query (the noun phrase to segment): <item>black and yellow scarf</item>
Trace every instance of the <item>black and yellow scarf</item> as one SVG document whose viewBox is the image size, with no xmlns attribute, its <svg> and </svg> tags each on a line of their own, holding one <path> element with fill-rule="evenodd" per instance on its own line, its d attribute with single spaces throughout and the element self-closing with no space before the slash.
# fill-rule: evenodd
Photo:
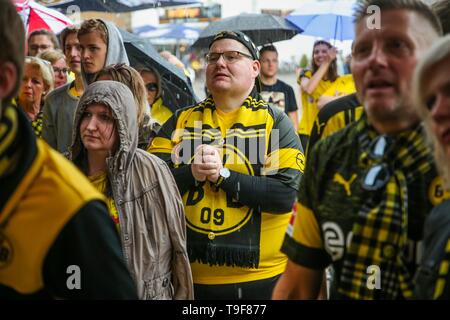
<svg viewBox="0 0 450 320">
<path fill-rule="evenodd" d="M 260 251 L 261 213 L 260 208 L 251 208 L 239 203 L 238 196 L 234 197 L 227 195 L 225 191 L 208 182 L 203 182 L 190 189 L 184 196 L 187 226 L 187 235 L 188 251 L 191 261 L 198 261 L 204 264 L 234 266 L 249 268 L 258 268 Z M 257 93 L 253 92 L 244 102 L 226 134 L 221 130 L 215 105 L 212 98 L 207 99 L 199 105 L 193 108 L 193 113 L 202 113 L 195 116 L 202 127 L 195 128 L 188 122 L 184 130 L 181 146 L 184 154 L 188 149 L 193 155 L 196 145 L 203 144 L 215 145 L 221 150 L 224 166 L 234 171 L 249 175 L 261 175 L 263 168 L 265 154 L 271 129 L 268 106 Z M 255 155 L 249 146 L 262 146 L 262 154 Z"/>
<path fill-rule="evenodd" d="M 416 128 L 388 138 L 390 146 L 382 157 L 374 159 L 370 155 L 374 140 L 379 136 L 373 128 L 365 121 L 360 121 L 358 128 L 360 145 L 363 151 L 360 157 L 360 164 L 364 167 L 369 168 L 379 164 L 386 164 L 388 171 L 387 182 L 377 190 L 367 191 L 364 196 L 365 200 L 359 212 L 352 229 L 353 235 L 348 251 L 344 259 L 338 292 L 349 298 L 356 299 L 387 299 L 408 298 L 412 297 L 412 276 L 407 269 L 404 254 L 407 245 L 408 221 L 408 185 L 417 178 L 423 175 L 432 169 L 432 156 L 424 140 L 422 125 Z M 377 266 L 380 271 L 381 290 L 375 290 L 367 285 L 369 275 L 368 266 Z"/>
<path fill-rule="evenodd" d="M 7 106 L 2 109 L 0 101 L 0 112 L 1 110 L 0 119 L 0 182 L 1 182 L 9 178 L 9 174 L 13 172 L 16 164 L 17 164 L 17 157 L 19 154 L 19 142 L 17 138 L 19 134 L 19 123 L 17 110 L 11 106 Z M 1 267 L 8 263 L 11 253 L 11 246 L 3 231 L 9 219 L 7 219 L 0 224 L 0 267 Z M 0 214 L 1 214 L 3 206 L 6 201 L 7 200 L 0 197 Z M 0 188 L 8 189 L 4 185 Z"/>
<path fill-rule="evenodd" d="M 15 163 L 15 159 L 18 153 L 19 143 L 17 138 L 18 134 L 19 123 L 17 110 L 12 106 L 8 106 L 10 105 L 4 107 L 0 116 L 0 178 L 2 178 L 8 173 Z"/>
<path fill-rule="evenodd" d="M 28 115 L 28 114 L 24 112 L 24 113 L 30 124 L 33 129 L 33 131 L 38 138 L 41 137 L 42 133 L 43 125 L 43 112 L 42 107 L 34 119 L 31 119 Z M 24 108 L 19 105 L 18 100 L 17 98 L 12 100 L 12 106 L 14 106 L 18 108 L 20 108 L 24 111 Z"/>
</svg>

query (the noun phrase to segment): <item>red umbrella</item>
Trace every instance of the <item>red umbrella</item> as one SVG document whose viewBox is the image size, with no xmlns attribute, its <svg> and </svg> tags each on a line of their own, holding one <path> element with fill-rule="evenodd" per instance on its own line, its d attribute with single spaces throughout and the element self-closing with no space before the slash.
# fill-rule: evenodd
<svg viewBox="0 0 450 320">
<path fill-rule="evenodd" d="M 16 8 L 23 20 L 25 25 L 27 34 L 31 33 L 33 30 L 40 29 L 46 29 L 52 31 L 56 34 L 60 32 L 67 26 L 73 24 L 71 20 L 61 13 L 53 9 L 48 8 L 35 2 L 31 0 L 15 0 Z"/>
</svg>

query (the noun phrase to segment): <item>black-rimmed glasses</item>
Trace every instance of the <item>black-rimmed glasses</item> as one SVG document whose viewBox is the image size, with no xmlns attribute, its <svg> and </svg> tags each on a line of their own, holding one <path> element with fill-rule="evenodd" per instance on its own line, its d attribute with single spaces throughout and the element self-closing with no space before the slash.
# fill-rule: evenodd
<svg viewBox="0 0 450 320">
<path fill-rule="evenodd" d="M 231 64 L 239 60 L 241 56 L 253 60 L 253 58 L 251 55 L 243 53 L 239 51 L 226 51 L 221 53 L 217 52 L 213 52 L 206 54 L 205 58 L 207 63 L 210 64 L 215 64 L 220 58 L 222 55 L 226 63 L 227 62 Z"/>
</svg>

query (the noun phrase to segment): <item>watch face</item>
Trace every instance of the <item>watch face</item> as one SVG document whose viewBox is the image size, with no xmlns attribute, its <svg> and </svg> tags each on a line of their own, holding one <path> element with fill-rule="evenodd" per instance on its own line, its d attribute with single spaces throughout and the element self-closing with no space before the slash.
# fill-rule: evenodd
<svg viewBox="0 0 450 320">
<path fill-rule="evenodd" d="M 222 176 L 224 178 L 228 178 L 230 176 L 230 172 L 229 169 L 225 168 L 221 168 L 223 169 L 220 169 L 219 173 L 221 177 Z"/>
</svg>

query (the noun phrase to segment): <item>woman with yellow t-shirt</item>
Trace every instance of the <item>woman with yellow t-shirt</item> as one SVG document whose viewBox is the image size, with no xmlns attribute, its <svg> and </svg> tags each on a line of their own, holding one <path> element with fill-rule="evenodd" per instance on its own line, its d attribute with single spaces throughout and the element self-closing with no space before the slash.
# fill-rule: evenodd
<svg viewBox="0 0 450 320">
<path fill-rule="evenodd" d="M 302 117 L 299 124 L 298 132 L 304 149 L 306 149 L 306 147 L 312 126 L 318 112 L 317 102 L 322 95 L 333 83 L 338 77 L 336 59 L 336 49 L 329 43 L 322 40 L 314 42 L 312 58 L 312 70 L 302 70 L 299 75 L 298 82 L 300 86 L 300 91 L 302 98 L 302 109 L 303 107 Z"/>
</svg>

